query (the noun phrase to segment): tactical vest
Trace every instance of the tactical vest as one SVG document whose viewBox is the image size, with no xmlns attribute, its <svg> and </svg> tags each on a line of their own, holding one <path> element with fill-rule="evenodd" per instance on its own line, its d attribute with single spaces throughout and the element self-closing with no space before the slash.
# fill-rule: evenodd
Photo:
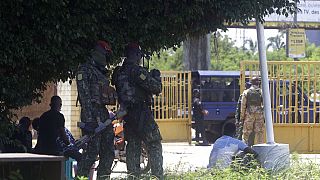
<svg viewBox="0 0 320 180">
<path fill-rule="evenodd" d="M 127 106 L 129 106 L 140 101 L 144 101 L 146 98 L 146 93 L 142 90 L 144 89 L 140 88 L 136 85 L 135 85 L 133 72 L 132 67 L 124 65 L 125 66 L 118 67 L 116 68 L 115 73 L 113 79 L 113 84 L 115 84 L 117 93 L 118 94 L 119 102 Z"/>
<path fill-rule="evenodd" d="M 261 94 L 260 89 L 252 89 L 250 88 L 247 93 L 247 105 L 250 106 L 261 106 L 262 102 L 262 98 Z"/>
</svg>

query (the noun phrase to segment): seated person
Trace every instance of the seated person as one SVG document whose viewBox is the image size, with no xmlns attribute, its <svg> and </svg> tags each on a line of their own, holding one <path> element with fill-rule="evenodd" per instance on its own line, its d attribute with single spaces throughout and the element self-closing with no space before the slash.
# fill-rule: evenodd
<svg viewBox="0 0 320 180">
<path fill-rule="evenodd" d="M 25 148 L 25 150 L 21 150 L 23 151 L 30 152 L 31 152 L 32 148 L 32 134 L 30 130 L 31 122 L 30 118 L 28 117 L 23 117 L 19 120 L 18 129 L 15 135 L 16 139 L 21 142 L 21 143 Z M 20 149 L 18 152 L 22 152 L 21 151 Z"/>
<path fill-rule="evenodd" d="M 39 127 L 40 119 L 39 117 L 35 118 L 34 118 L 32 122 L 32 126 L 35 131 L 39 131 Z"/>
<path fill-rule="evenodd" d="M 229 167 L 231 164 L 234 156 L 241 151 L 245 153 L 250 153 L 254 155 L 256 157 L 257 155 L 255 151 L 250 147 L 243 142 L 235 138 L 234 137 L 234 136 L 236 132 L 236 128 L 235 124 L 231 123 L 227 123 L 224 128 L 223 136 L 217 139 L 213 145 L 212 151 L 211 151 L 207 168 L 213 168 L 213 167 L 221 169 Z"/>
<path fill-rule="evenodd" d="M 63 140 L 61 136 L 58 136 L 57 140 L 56 141 L 59 147 L 58 150 L 60 153 L 66 157 L 70 157 L 74 159 L 78 162 L 81 160 L 82 155 L 79 151 L 79 148 L 74 145 L 75 144 L 75 140 L 71 132 L 66 128 L 65 127 L 65 132 L 70 143 L 68 146 Z"/>
</svg>

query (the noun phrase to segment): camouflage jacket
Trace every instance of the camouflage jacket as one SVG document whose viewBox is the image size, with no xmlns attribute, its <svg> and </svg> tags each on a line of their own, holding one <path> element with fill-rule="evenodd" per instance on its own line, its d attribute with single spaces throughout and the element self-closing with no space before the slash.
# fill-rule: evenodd
<svg viewBox="0 0 320 180">
<path fill-rule="evenodd" d="M 107 110 L 105 107 L 106 103 L 105 98 L 106 97 L 105 90 L 108 85 L 109 87 L 109 81 L 106 75 L 106 70 L 97 66 L 93 61 L 88 61 L 87 63 L 80 65 L 78 71 L 76 75 L 78 95 L 81 106 L 81 116 L 86 116 L 81 118 L 81 122 L 96 122 L 103 119 L 98 118 L 108 118 L 107 114 Z"/>
<path fill-rule="evenodd" d="M 151 74 L 144 68 L 140 66 L 133 64 L 128 63 L 124 63 L 124 65 L 120 67 L 117 67 L 112 76 L 112 84 L 116 85 L 116 90 L 119 97 L 119 103 L 124 104 L 128 106 L 140 102 L 148 102 L 152 94 L 159 94 L 162 89 L 162 84 L 160 80 L 151 76 Z"/>
</svg>

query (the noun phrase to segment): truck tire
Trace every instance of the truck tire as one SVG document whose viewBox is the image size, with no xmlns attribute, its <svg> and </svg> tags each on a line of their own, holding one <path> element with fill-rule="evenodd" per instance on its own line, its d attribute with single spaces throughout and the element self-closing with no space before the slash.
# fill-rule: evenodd
<svg viewBox="0 0 320 180">
<path fill-rule="evenodd" d="M 227 120 L 220 122 L 210 123 L 208 126 L 208 127 L 205 132 L 205 136 L 208 142 L 212 144 L 213 143 L 220 137 L 222 136 L 223 131 L 225 124 L 230 123 L 236 124 L 235 123 L 235 118 L 228 118 Z"/>
<path fill-rule="evenodd" d="M 225 125 L 229 123 L 235 124 L 236 122 L 235 118 L 228 118 L 223 124 L 221 132 L 221 135 L 224 130 Z"/>
</svg>

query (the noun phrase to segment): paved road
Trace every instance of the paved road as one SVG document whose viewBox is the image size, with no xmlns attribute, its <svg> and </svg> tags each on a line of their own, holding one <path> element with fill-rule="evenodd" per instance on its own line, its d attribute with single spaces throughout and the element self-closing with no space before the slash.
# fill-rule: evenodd
<svg viewBox="0 0 320 180">
<path fill-rule="evenodd" d="M 206 168 L 209 160 L 208 160 L 210 152 L 211 152 L 212 146 L 195 146 L 194 144 L 190 145 L 187 143 L 163 143 L 164 170 L 177 171 L 181 172 L 182 171 L 186 171 L 193 170 L 196 168 Z M 320 164 L 320 154 L 301 154 L 300 157 L 303 161 L 310 161 L 315 162 Z M 114 170 L 115 171 L 126 171 L 125 163 L 118 163 Z M 125 173 L 112 173 L 112 177 L 125 177 Z"/>
<path fill-rule="evenodd" d="M 202 167 L 204 168 L 207 166 L 208 162 L 209 155 L 211 151 L 212 146 L 200 146 L 190 145 L 187 143 L 162 143 L 163 145 L 163 154 L 164 166 L 164 170 L 177 171 L 182 171 L 195 170 L 193 169 L 198 168 Z M 126 171 L 126 168 L 125 163 L 117 163 L 119 164 L 115 167 L 114 171 L 118 171 L 121 172 Z M 124 177 L 125 175 L 126 174 L 120 173 L 112 173 L 112 177 Z"/>
<path fill-rule="evenodd" d="M 168 169 L 175 168 L 174 170 L 188 170 L 186 169 L 194 170 L 192 169 L 203 167 L 204 169 L 207 165 L 209 160 L 209 156 L 212 148 L 211 146 L 200 146 L 190 145 L 187 143 L 163 143 L 163 148 L 164 166 L 165 170 L 167 167 Z"/>
</svg>

